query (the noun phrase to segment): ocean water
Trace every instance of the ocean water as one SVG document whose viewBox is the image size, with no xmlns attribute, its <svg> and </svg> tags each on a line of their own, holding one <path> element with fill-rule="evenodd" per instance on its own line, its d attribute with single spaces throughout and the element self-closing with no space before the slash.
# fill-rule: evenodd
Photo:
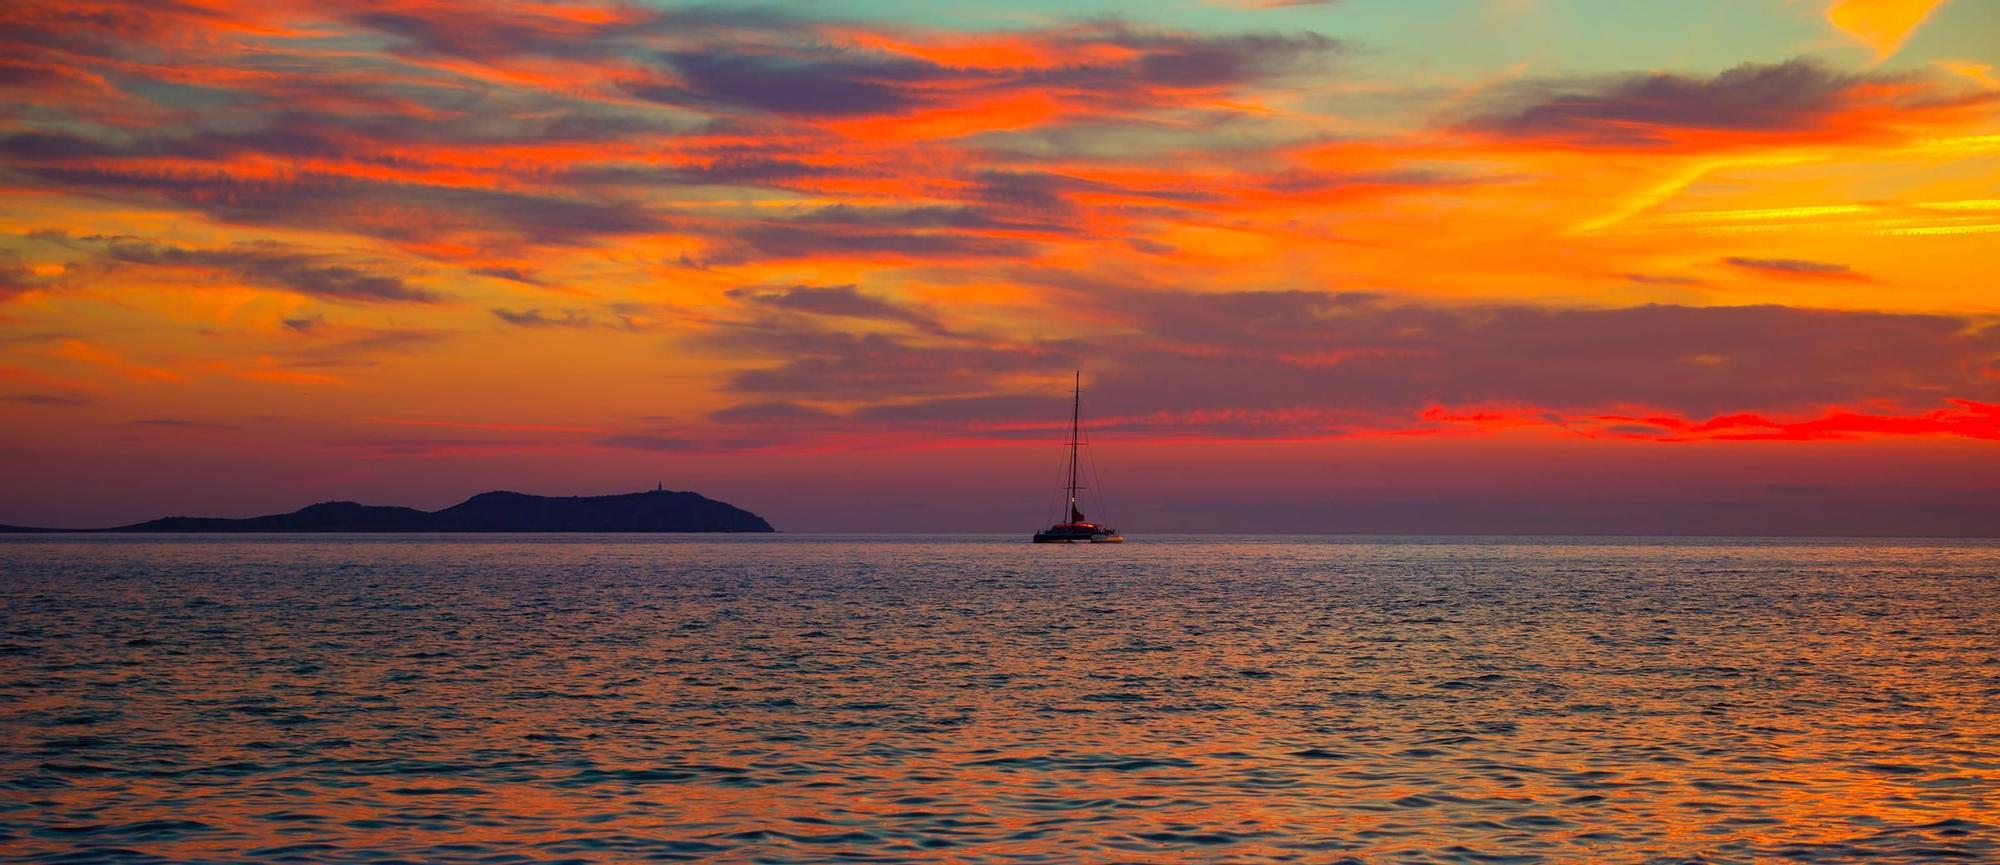
<svg viewBox="0 0 2000 865">
<path fill-rule="evenodd" d="M 1123 546 L 1032 546 L 1022 537 L 17 537 L 0 539 L 0 862 L 383 862 L 672 861 L 759 862 L 1668 862 L 2000 860 L 2000 545 L 1991 542 L 1439 538 L 1137 538 Z"/>
</svg>

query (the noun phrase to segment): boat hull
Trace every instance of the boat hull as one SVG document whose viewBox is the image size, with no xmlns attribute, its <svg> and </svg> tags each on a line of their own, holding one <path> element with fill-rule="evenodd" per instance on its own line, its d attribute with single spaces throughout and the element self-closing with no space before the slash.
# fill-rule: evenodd
<svg viewBox="0 0 2000 865">
<path fill-rule="evenodd" d="M 1033 537 L 1033 543 L 1124 543 L 1123 537 L 1115 532 L 1091 531 L 1073 531 L 1052 530 L 1036 533 Z"/>
</svg>

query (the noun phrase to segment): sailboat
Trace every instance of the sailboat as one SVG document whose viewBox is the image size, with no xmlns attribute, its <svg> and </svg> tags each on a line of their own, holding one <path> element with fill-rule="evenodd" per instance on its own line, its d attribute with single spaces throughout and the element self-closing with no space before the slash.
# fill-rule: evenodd
<svg viewBox="0 0 2000 865">
<path fill-rule="evenodd" d="M 1072 423 L 1068 441 L 1067 486 L 1068 518 L 1032 536 L 1035 543 L 1122 543 L 1124 539 L 1115 529 L 1089 521 L 1079 508 L 1078 491 L 1083 488 L 1079 483 L 1080 415 L 1080 369 L 1076 374 L 1073 396 Z"/>
</svg>

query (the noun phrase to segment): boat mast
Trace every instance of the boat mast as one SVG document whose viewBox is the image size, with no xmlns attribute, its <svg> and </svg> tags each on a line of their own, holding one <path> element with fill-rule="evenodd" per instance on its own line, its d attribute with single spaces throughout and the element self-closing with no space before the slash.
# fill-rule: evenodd
<svg viewBox="0 0 2000 865">
<path fill-rule="evenodd" d="M 1069 481 L 1068 485 L 1069 501 L 1069 521 L 1075 523 L 1079 512 L 1077 508 L 1078 472 L 1078 449 L 1080 445 L 1080 369 L 1076 373 L 1073 395 L 1073 404 L 1072 427 L 1070 440 Z"/>
</svg>

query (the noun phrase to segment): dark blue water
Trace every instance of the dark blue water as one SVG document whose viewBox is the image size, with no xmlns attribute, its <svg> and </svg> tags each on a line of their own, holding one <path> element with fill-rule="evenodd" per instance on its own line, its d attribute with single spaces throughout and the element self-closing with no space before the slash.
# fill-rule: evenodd
<svg viewBox="0 0 2000 865">
<path fill-rule="evenodd" d="M 1019 537 L 550 537 L 8 537 L 0 550 L 0 861 L 1335 862 L 1947 861 L 2000 859 L 2000 547 L 1990 542 L 1326 538 L 1137 538 L 1123 546 L 1032 546 Z"/>
</svg>

